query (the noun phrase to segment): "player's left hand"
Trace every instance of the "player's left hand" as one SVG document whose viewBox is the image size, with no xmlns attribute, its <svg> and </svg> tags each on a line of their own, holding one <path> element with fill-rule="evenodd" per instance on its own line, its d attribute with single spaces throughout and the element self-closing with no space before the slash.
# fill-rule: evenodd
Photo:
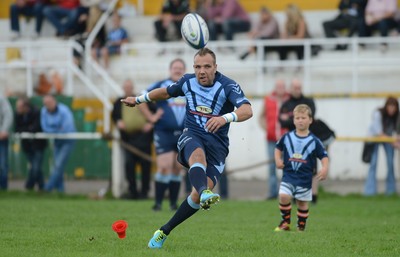
<svg viewBox="0 0 400 257">
<path fill-rule="evenodd" d="M 222 117 L 212 117 L 207 121 L 206 126 L 207 131 L 211 133 L 216 133 L 219 129 L 220 128 L 226 124 L 226 120 Z"/>
<path fill-rule="evenodd" d="M 133 107 L 137 105 L 136 101 L 136 97 L 128 97 L 124 99 L 121 99 L 121 102 L 125 104 L 126 106 Z"/>
<path fill-rule="evenodd" d="M 327 177 L 327 173 L 328 173 L 326 169 L 321 169 L 316 176 L 318 180 L 325 180 Z"/>
</svg>

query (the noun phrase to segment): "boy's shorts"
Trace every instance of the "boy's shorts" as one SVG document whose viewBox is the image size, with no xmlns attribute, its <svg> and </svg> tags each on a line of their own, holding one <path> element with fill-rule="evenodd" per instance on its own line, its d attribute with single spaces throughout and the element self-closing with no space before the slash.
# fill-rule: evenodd
<svg viewBox="0 0 400 257">
<path fill-rule="evenodd" d="M 298 200 L 303 201 L 311 201 L 312 199 L 312 189 L 310 188 L 306 188 L 298 186 L 295 186 L 289 183 L 285 182 L 281 182 L 279 190 L 279 194 L 284 194 L 289 195 Z"/>
</svg>

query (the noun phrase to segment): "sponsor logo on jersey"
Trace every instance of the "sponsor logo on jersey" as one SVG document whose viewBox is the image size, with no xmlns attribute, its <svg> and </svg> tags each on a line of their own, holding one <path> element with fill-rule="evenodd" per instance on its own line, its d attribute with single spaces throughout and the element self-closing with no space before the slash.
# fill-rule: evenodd
<svg viewBox="0 0 400 257">
<path fill-rule="evenodd" d="M 196 111 L 201 113 L 208 114 L 212 113 L 212 109 L 206 106 L 197 106 L 196 109 Z"/>
</svg>

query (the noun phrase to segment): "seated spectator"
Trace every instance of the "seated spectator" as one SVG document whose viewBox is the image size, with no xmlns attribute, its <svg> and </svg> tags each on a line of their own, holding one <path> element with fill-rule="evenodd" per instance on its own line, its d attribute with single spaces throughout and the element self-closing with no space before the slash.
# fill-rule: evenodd
<svg viewBox="0 0 400 257">
<path fill-rule="evenodd" d="M 284 39 L 303 39 L 310 38 L 310 35 L 308 31 L 306 22 L 302 13 L 299 7 L 294 4 L 289 4 L 285 10 L 286 14 L 286 20 L 284 25 L 284 29 L 281 38 Z M 282 46 L 278 47 L 279 51 L 280 60 L 286 60 L 288 53 L 294 51 L 296 54 L 298 59 L 301 60 L 304 58 L 304 45 L 291 45 L 289 46 Z M 312 46 L 312 55 L 317 55 L 321 47 L 319 46 Z"/>
<path fill-rule="evenodd" d="M 160 17 L 154 22 L 156 33 L 156 37 L 160 42 L 164 42 L 168 41 L 167 36 L 168 29 L 171 24 L 173 24 L 175 28 L 175 34 L 177 39 L 181 39 L 181 26 L 183 19 L 186 14 L 190 12 L 189 4 L 189 0 L 165 0 L 162 9 Z"/>
<path fill-rule="evenodd" d="M 56 36 L 68 36 L 68 34 L 73 28 L 73 26 L 78 19 L 79 15 L 79 8 L 80 4 L 79 0 L 57 0 L 56 4 L 52 6 L 48 6 L 44 8 L 43 13 L 44 15 L 50 22 L 55 28 L 57 32 Z"/>
<path fill-rule="evenodd" d="M 35 32 L 34 36 L 35 38 L 40 36 L 42 26 L 43 18 L 43 9 L 44 5 L 41 0 L 16 0 L 15 3 L 10 5 L 10 22 L 12 34 L 11 38 L 14 40 L 20 37 L 19 15 L 25 16 L 29 18 L 33 17 L 36 19 Z"/>
<path fill-rule="evenodd" d="M 205 0 L 205 7 L 206 5 L 209 32 L 210 40 L 216 41 L 218 37 L 218 34 L 223 33 L 225 37 L 225 40 L 233 40 L 234 34 L 238 32 L 248 32 L 251 27 L 251 23 L 250 18 L 248 14 L 240 4 L 237 0 Z"/>
<path fill-rule="evenodd" d="M 113 26 L 110 32 L 108 33 L 106 41 L 105 46 L 99 49 L 100 48 L 93 48 L 92 53 L 93 58 L 97 61 L 99 56 L 103 57 L 104 62 L 104 66 L 107 70 L 109 67 L 109 55 L 115 55 L 120 54 L 121 45 L 128 42 L 128 34 L 126 30 L 121 26 L 121 17 L 115 12 L 112 17 Z"/>
<path fill-rule="evenodd" d="M 354 33 L 358 31 L 359 25 L 364 19 L 365 5 L 366 7 L 367 0 L 341 0 L 338 7 L 339 13 L 337 17 L 332 20 L 326 21 L 323 23 L 324 33 L 325 31 L 325 36 L 329 38 L 333 38 L 337 37 L 337 32 L 345 29 L 348 31 L 346 37 L 352 37 Z M 347 49 L 347 45 L 336 45 L 335 50 L 343 50 Z"/>
<path fill-rule="evenodd" d="M 277 21 L 268 8 L 263 7 L 260 9 L 259 20 L 252 30 L 248 35 L 250 39 L 278 39 L 280 36 L 279 30 L 279 26 Z M 256 52 L 256 46 L 251 46 L 248 51 L 241 55 L 240 59 L 244 60 L 247 56 Z M 274 50 L 276 48 L 267 45 L 264 49 L 265 53 L 269 52 Z"/>
<path fill-rule="evenodd" d="M 394 18 L 397 10 L 397 0 L 368 0 L 365 12 L 365 22 L 361 23 L 359 33 L 361 37 L 367 37 L 371 36 L 373 30 L 379 30 L 381 37 L 387 37 L 390 29 L 398 27 Z M 388 47 L 384 44 L 384 50 Z"/>
<path fill-rule="evenodd" d="M 80 0 L 81 5 L 84 7 L 88 8 L 88 11 L 86 19 L 85 34 L 84 32 L 83 36 L 85 39 L 88 35 L 93 29 L 103 13 L 107 8 L 111 0 Z"/>
<path fill-rule="evenodd" d="M 29 169 L 27 178 L 25 188 L 29 190 L 33 190 L 36 184 L 41 192 L 44 188 L 44 178 L 42 166 L 44 157 L 44 152 L 47 146 L 47 139 L 21 139 L 22 150 L 27 158 L 29 165 Z M 28 99 L 24 97 L 19 97 L 16 103 L 15 126 L 15 132 L 19 133 L 26 132 L 34 133 L 42 131 L 40 124 L 40 110 L 31 104 Z"/>
</svg>

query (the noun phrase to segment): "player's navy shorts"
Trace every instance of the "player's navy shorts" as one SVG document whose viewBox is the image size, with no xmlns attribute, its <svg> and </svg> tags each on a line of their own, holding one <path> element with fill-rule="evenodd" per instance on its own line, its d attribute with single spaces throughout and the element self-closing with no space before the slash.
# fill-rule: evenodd
<svg viewBox="0 0 400 257">
<path fill-rule="evenodd" d="M 229 150 L 222 144 L 217 141 L 211 136 L 207 137 L 207 135 L 203 136 L 199 136 L 192 133 L 189 130 L 185 129 L 183 133 L 180 137 L 178 143 L 178 160 L 185 168 L 190 168 L 188 164 L 188 160 L 190 156 L 195 149 L 200 148 L 205 152 L 206 156 L 207 167 L 206 174 L 213 182 L 215 187 L 221 175 L 224 170 L 225 164 L 225 160 L 229 152 Z"/>
<path fill-rule="evenodd" d="M 156 150 L 156 154 L 160 154 L 173 151 L 178 152 L 177 143 L 179 138 L 183 131 L 179 130 L 173 131 L 172 129 L 171 131 L 165 130 L 155 130 L 154 133 L 154 142 Z"/>
</svg>

